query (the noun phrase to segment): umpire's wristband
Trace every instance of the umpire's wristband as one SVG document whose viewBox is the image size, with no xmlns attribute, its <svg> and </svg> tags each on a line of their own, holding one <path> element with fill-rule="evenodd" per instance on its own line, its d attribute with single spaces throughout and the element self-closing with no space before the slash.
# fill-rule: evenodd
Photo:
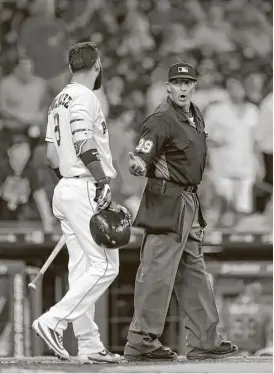
<svg viewBox="0 0 274 374">
<path fill-rule="evenodd" d="M 53 170 L 55 174 L 58 178 L 60 180 L 62 178 L 62 174 L 61 176 L 59 168 L 55 168 L 51 169 Z"/>
</svg>

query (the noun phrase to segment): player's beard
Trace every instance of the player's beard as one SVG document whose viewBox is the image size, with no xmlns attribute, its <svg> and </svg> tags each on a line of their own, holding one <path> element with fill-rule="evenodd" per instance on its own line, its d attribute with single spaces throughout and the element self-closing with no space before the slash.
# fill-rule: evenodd
<svg viewBox="0 0 274 374">
<path fill-rule="evenodd" d="M 102 78 L 103 74 L 102 72 L 102 68 L 100 68 L 100 70 L 96 79 L 94 83 L 94 87 L 93 90 L 99 90 L 101 88 L 102 84 Z"/>
</svg>

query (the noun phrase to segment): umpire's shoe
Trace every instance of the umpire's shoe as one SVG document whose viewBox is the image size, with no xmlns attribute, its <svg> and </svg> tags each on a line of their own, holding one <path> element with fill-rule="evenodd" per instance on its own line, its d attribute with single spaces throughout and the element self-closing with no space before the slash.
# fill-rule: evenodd
<svg viewBox="0 0 274 374">
<path fill-rule="evenodd" d="M 196 348 L 194 348 L 187 353 L 187 359 L 190 360 L 197 360 L 216 359 L 220 359 L 228 357 L 235 355 L 238 351 L 238 346 L 234 345 L 229 341 L 222 341 L 220 345 L 214 349 L 209 351 Z"/>
<path fill-rule="evenodd" d="M 42 338 L 47 345 L 53 352 L 55 355 L 62 359 L 67 359 L 69 358 L 69 354 L 64 348 L 63 343 L 63 339 L 62 335 L 47 326 L 42 322 L 37 319 L 33 322 L 32 327 L 35 332 Z"/>
<path fill-rule="evenodd" d="M 118 354 L 114 354 L 110 352 L 106 349 L 105 349 L 101 351 L 102 352 L 87 354 L 80 354 L 78 355 L 78 359 L 81 363 L 100 364 L 106 363 L 114 364 L 121 363 L 122 359 L 122 357 Z"/>
<path fill-rule="evenodd" d="M 132 355 L 124 354 L 124 358 L 129 361 L 158 361 L 165 360 L 176 361 L 178 358 L 176 352 L 172 351 L 171 348 L 164 346 L 161 347 L 151 352 L 142 354 Z"/>
</svg>

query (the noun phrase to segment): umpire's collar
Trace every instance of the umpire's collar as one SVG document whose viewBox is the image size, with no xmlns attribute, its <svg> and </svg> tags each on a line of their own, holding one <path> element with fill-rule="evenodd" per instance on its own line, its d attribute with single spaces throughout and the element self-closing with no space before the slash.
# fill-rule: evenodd
<svg viewBox="0 0 274 374">
<path fill-rule="evenodd" d="M 167 101 L 172 107 L 175 110 L 178 117 L 182 122 L 188 122 L 189 120 L 183 108 L 178 105 L 169 97 L 167 97 Z M 194 119 L 198 129 L 201 129 L 201 127 L 200 123 L 204 121 L 203 120 L 200 112 L 197 106 L 192 102 L 190 104 L 190 108 L 194 117 Z"/>
</svg>

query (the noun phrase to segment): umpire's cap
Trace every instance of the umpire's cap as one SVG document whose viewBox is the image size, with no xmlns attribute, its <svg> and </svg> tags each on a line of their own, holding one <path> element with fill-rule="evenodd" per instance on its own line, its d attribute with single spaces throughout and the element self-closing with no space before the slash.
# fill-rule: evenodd
<svg viewBox="0 0 274 374">
<path fill-rule="evenodd" d="M 176 78 L 185 78 L 190 79 L 196 81 L 197 79 L 197 73 L 195 68 L 190 64 L 184 62 L 180 62 L 175 64 L 170 67 L 168 75 L 168 79 L 169 81 Z"/>
<path fill-rule="evenodd" d="M 115 248 L 120 248 L 128 244 L 130 239 L 131 233 L 131 229 L 132 219 L 127 209 L 113 202 L 105 209 L 93 215 L 90 221 L 90 231 L 94 241 L 98 245 L 108 249 Z"/>
</svg>

